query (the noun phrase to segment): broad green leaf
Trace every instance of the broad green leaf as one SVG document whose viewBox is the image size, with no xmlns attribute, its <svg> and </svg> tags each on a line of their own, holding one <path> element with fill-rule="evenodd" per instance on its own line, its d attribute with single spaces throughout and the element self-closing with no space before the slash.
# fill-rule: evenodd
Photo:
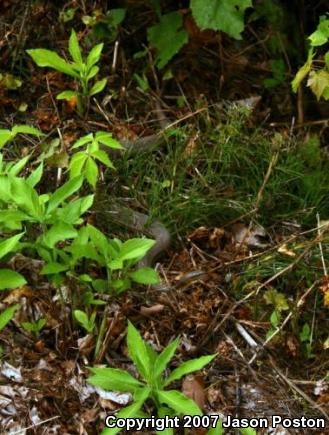
<svg viewBox="0 0 329 435">
<path fill-rule="evenodd" d="M 27 282 L 24 277 L 20 274 L 10 269 L 0 269 L 0 290 L 17 288 L 23 286 Z"/>
<path fill-rule="evenodd" d="M 82 60 L 81 50 L 80 49 L 79 44 L 76 33 L 72 28 L 71 34 L 69 40 L 69 46 L 68 44 L 69 51 L 71 56 L 75 63 L 82 64 L 83 61 Z"/>
<path fill-rule="evenodd" d="M 15 312 L 20 308 L 20 305 L 18 303 L 7 308 L 3 311 L 0 314 L 0 331 L 5 327 L 14 316 Z"/>
<path fill-rule="evenodd" d="M 101 43 L 92 48 L 88 55 L 87 60 L 87 68 L 89 69 L 94 65 L 100 60 L 100 58 L 104 44 L 102 43 Z"/>
<path fill-rule="evenodd" d="M 298 71 L 295 77 L 291 83 L 293 92 L 297 92 L 298 88 L 300 84 L 309 73 L 311 69 L 312 65 L 313 54 L 314 54 L 312 49 L 310 49 L 308 54 L 308 58 L 306 62 Z"/>
<path fill-rule="evenodd" d="M 241 33 L 244 29 L 244 13 L 247 8 L 252 7 L 252 0 L 207 0 L 206 2 L 203 0 L 191 0 L 190 6 L 192 10 L 192 14 L 198 26 L 201 30 L 210 29 L 217 31 L 222 31 L 226 33 L 230 36 L 236 39 L 241 39 Z"/>
<path fill-rule="evenodd" d="M 155 379 L 158 379 L 162 374 L 171 360 L 176 350 L 179 343 L 179 338 L 176 338 L 175 340 L 168 345 L 163 350 L 158 356 L 155 362 L 154 367 L 154 373 Z"/>
<path fill-rule="evenodd" d="M 31 49 L 26 51 L 32 58 L 36 64 L 40 67 L 49 67 L 75 78 L 79 78 L 79 72 L 75 71 L 72 64 L 68 63 L 56 53 L 50 50 L 44 49 Z"/>
<path fill-rule="evenodd" d="M 10 190 L 12 201 L 17 204 L 20 208 L 30 214 L 30 216 L 39 221 L 42 219 L 43 213 L 44 208 L 37 193 L 35 189 L 29 185 L 29 184 L 25 179 L 16 177 L 11 177 L 10 182 Z"/>
<path fill-rule="evenodd" d="M 90 70 L 87 76 L 87 80 L 89 80 L 95 76 L 96 76 L 96 75 L 99 71 L 99 67 L 97 66 L 93 66 Z"/>
<path fill-rule="evenodd" d="M 108 368 L 89 368 L 93 375 L 87 379 L 88 383 L 101 388 L 105 390 L 112 390 L 124 392 L 134 392 L 139 389 L 144 385 L 136 379 L 126 371 L 120 369 Z"/>
<path fill-rule="evenodd" d="M 28 161 L 30 157 L 30 155 L 28 155 L 26 156 L 13 165 L 12 165 L 8 171 L 9 174 L 13 176 L 17 176 L 25 166 Z"/>
<path fill-rule="evenodd" d="M 75 142 L 71 148 L 72 149 L 74 149 L 84 145 L 93 141 L 93 134 L 91 133 L 87 135 L 82 137 Z"/>
<path fill-rule="evenodd" d="M 33 135 L 39 137 L 44 136 L 44 135 L 41 131 L 34 127 L 26 125 L 17 125 L 13 127 L 12 132 L 14 135 L 15 136 L 18 134 L 28 134 Z"/>
<path fill-rule="evenodd" d="M 149 239 L 136 238 L 132 238 L 123 243 L 118 257 L 122 260 L 132 260 L 141 258 L 146 255 L 146 254 L 154 245 L 156 241 Z"/>
<path fill-rule="evenodd" d="M 321 46 L 327 43 L 329 38 L 329 19 L 321 19 L 316 31 L 312 33 L 309 37 L 310 42 L 311 40 L 311 44 L 313 47 L 320 46 Z"/>
<path fill-rule="evenodd" d="M 100 131 L 96 133 L 95 138 L 98 142 L 102 143 L 102 144 L 114 149 L 124 149 L 124 148 L 118 141 L 114 139 L 110 133 L 102 131 Z"/>
<path fill-rule="evenodd" d="M 47 275 L 56 274 L 63 272 L 69 269 L 69 265 L 60 264 L 60 263 L 53 262 L 45 265 L 42 269 L 40 273 L 43 275 Z"/>
<path fill-rule="evenodd" d="M 257 433 L 255 429 L 251 428 L 247 427 L 249 428 L 240 428 L 239 430 L 241 434 L 242 435 L 257 435 Z"/>
<path fill-rule="evenodd" d="M 135 418 L 140 417 L 140 410 L 143 404 L 150 394 L 151 390 L 147 387 L 145 387 L 136 391 L 134 395 L 134 399 L 133 403 L 129 406 L 123 409 L 117 414 L 117 418 Z M 123 429 L 116 427 L 114 428 L 105 428 L 101 433 L 101 435 L 115 435 Z"/>
<path fill-rule="evenodd" d="M 24 233 L 20 233 L 11 237 L 0 242 L 0 259 L 2 258 L 10 252 L 15 251 L 18 243 Z"/>
<path fill-rule="evenodd" d="M 78 234 L 76 229 L 74 229 L 72 225 L 64 222 L 56 222 L 47 232 L 43 234 L 42 238 L 42 242 L 48 247 L 52 249 L 58 242 L 70 239 L 74 239 Z"/>
<path fill-rule="evenodd" d="M 87 180 L 92 187 L 95 188 L 97 182 L 98 176 L 98 167 L 93 158 L 89 157 L 88 157 L 85 164 L 84 175 L 85 175 Z"/>
<path fill-rule="evenodd" d="M 224 435 L 224 430 L 222 426 L 222 420 L 219 418 L 217 422 L 216 427 L 212 427 L 208 430 L 207 435 Z"/>
<path fill-rule="evenodd" d="M 145 380 L 149 380 L 151 373 L 152 369 L 149 356 L 146 345 L 139 332 L 133 325 L 129 320 L 128 323 L 127 342 L 128 350 L 129 354 L 136 367 L 141 375 Z"/>
<path fill-rule="evenodd" d="M 133 281 L 141 284 L 145 284 L 149 285 L 156 284 L 159 282 L 158 274 L 157 273 L 154 269 L 147 267 L 143 268 L 141 268 L 136 271 L 132 272 L 129 273 L 129 276 L 132 280 Z"/>
<path fill-rule="evenodd" d="M 161 406 L 158 410 L 158 416 L 161 418 L 165 418 L 166 416 L 173 417 L 174 417 L 176 413 L 171 409 L 165 406 Z M 165 430 L 160 431 L 156 431 L 156 434 L 159 435 L 174 435 L 174 429 L 168 428 L 163 429 Z"/>
<path fill-rule="evenodd" d="M 83 182 L 83 177 L 79 176 L 72 179 L 67 182 L 53 193 L 48 203 L 48 205 L 47 212 L 50 213 L 55 209 L 64 201 L 74 193 L 78 190 L 79 190 Z"/>
<path fill-rule="evenodd" d="M 80 198 L 65 205 L 59 210 L 57 210 L 57 214 L 61 221 L 74 225 L 80 223 L 80 217 L 91 207 L 93 203 L 94 195 L 88 195 L 88 196 Z"/>
<path fill-rule="evenodd" d="M 178 391 L 174 390 L 165 391 L 161 390 L 157 392 L 157 397 L 161 404 L 165 404 L 176 411 L 178 414 L 185 415 L 203 415 L 201 410 L 194 401 L 190 399 L 183 394 Z"/>
<path fill-rule="evenodd" d="M 113 259 L 115 260 L 112 260 L 107 263 L 107 266 L 111 271 L 123 269 L 124 265 L 123 266 L 123 261 L 118 259 Z"/>
<path fill-rule="evenodd" d="M 9 141 L 13 138 L 13 135 L 11 131 L 7 129 L 0 129 L 0 149 Z"/>
<path fill-rule="evenodd" d="M 175 380 L 177 380 L 186 375 L 193 372 L 200 370 L 210 362 L 218 355 L 216 354 L 212 355 L 205 356 L 195 359 L 188 361 L 182 364 L 177 368 L 173 370 L 167 379 L 165 379 L 164 386 L 168 385 Z"/>
<path fill-rule="evenodd" d="M 326 70 L 322 69 L 323 70 L 316 71 L 314 70 L 310 72 L 309 77 L 307 84 L 311 89 L 316 96 L 318 100 L 322 97 L 328 92 L 329 88 L 329 74 Z"/>
<path fill-rule="evenodd" d="M 83 327 L 88 333 L 91 333 L 93 330 L 95 326 L 95 324 L 96 312 L 93 313 L 89 319 L 88 315 L 83 311 L 79 310 L 74 310 L 73 312 L 74 316 L 76 319 Z"/>
<path fill-rule="evenodd" d="M 87 224 L 87 231 L 90 238 L 90 239 L 99 252 L 107 259 L 108 241 L 106 237 L 102 232 L 92 225 Z"/>
<path fill-rule="evenodd" d="M 105 78 L 96 82 L 95 83 L 89 91 L 89 96 L 92 96 L 97 94 L 101 92 L 105 87 L 107 83 L 107 79 Z"/>
<path fill-rule="evenodd" d="M 98 160 L 102 163 L 107 167 L 114 169 L 113 163 L 112 162 L 109 158 L 107 153 L 105 151 L 101 150 L 96 150 L 98 151 L 94 151 L 92 155 Z"/>
<path fill-rule="evenodd" d="M 43 163 L 41 163 L 28 177 L 26 180 L 26 181 L 31 187 L 35 187 L 39 182 L 40 181 L 43 174 Z"/>
<path fill-rule="evenodd" d="M 77 97 L 78 93 L 74 91 L 68 90 L 67 90 L 58 94 L 56 97 L 57 100 L 70 100 L 74 97 Z"/>
<path fill-rule="evenodd" d="M 0 222 L 5 224 L 6 227 L 10 228 L 13 223 L 17 225 L 19 223 L 26 220 L 30 220 L 29 216 L 26 214 L 18 210 L 10 209 L 8 210 L 0 210 Z"/>
<path fill-rule="evenodd" d="M 83 172 L 83 168 L 88 158 L 88 155 L 84 152 L 77 152 L 79 153 L 75 153 L 71 159 L 70 164 L 69 162 L 70 179 L 77 177 Z"/>
<path fill-rule="evenodd" d="M 171 60 L 174 55 L 178 53 L 182 46 L 188 42 L 188 34 L 183 27 L 183 17 L 176 11 L 161 16 L 161 19 L 159 23 L 149 28 L 147 33 L 149 44 L 153 47 L 157 49 L 157 53 L 155 61 L 158 68 L 161 69 Z"/>
</svg>

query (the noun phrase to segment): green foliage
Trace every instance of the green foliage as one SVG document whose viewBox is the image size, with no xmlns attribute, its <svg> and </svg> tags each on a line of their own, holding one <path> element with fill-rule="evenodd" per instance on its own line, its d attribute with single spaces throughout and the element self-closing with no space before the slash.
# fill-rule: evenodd
<svg viewBox="0 0 329 435">
<path fill-rule="evenodd" d="M 183 28 L 183 17 L 177 12 L 172 12 L 161 16 L 159 23 L 153 26 L 148 29 L 148 39 L 150 46 L 157 49 L 157 55 L 155 59 L 155 62 L 158 68 L 162 69 L 182 47 L 184 45 L 188 42 L 188 34 Z"/>
<path fill-rule="evenodd" d="M 89 318 L 86 312 L 79 310 L 74 310 L 73 312 L 74 316 L 76 319 L 80 324 L 88 333 L 92 333 L 95 327 L 96 313 L 97 312 L 93 312 Z"/>
<path fill-rule="evenodd" d="M 87 26 L 92 27 L 92 36 L 96 39 L 105 39 L 112 42 L 117 38 L 120 24 L 122 23 L 125 17 L 126 13 L 126 9 L 122 8 L 115 8 L 107 11 L 104 15 L 100 10 L 96 9 L 92 10 L 92 15 L 84 15 L 82 18 L 83 23 Z"/>
<path fill-rule="evenodd" d="M 14 288 L 19 287 L 25 284 L 26 282 L 25 278 L 20 274 L 10 269 L 6 269 L 0 268 L 0 290 L 10 289 Z M 18 243 L 24 233 L 21 233 L 0 241 L 0 259 L 1 259 L 11 252 L 17 252 L 20 248 Z"/>
<path fill-rule="evenodd" d="M 1 332 L 4 328 L 14 316 L 16 312 L 20 307 L 20 305 L 18 304 L 14 304 L 4 310 L 0 313 L 0 330 Z"/>
<path fill-rule="evenodd" d="M 187 374 L 200 370 L 214 359 L 216 355 L 212 355 L 206 356 L 186 362 L 172 371 L 169 377 L 165 378 L 164 373 L 174 354 L 179 343 L 178 339 L 174 340 L 158 355 L 149 344 L 143 340 L 137 329 L 129 322 L 128 324 L 127 343 L 129 354 L 139 373 L 142 380 L 138 380 L 132 376 L 126 371 L 120 369 L 104 368 L 89 368 L 93 375 L 88 378 L 88 382 L 93 385 L 108 390 L 113 390 L 125 392 L 129 392 L 133 394 L 133 404 L 123 409 L 117 414 L 117 418 L 135 417 L 139 415 L 144 402 L 148 399 L 152 401 L 158 411 L 164 408 L 168 411 L 164 415 L 168 415 L 168 412 L 172 415 L 202 415 L 202 412 L 193 400 L 188 398 L 180 392 L 176 390 L 164 390 L 168 385 L 175 380 L 180 379 Z M 112 429 L 105 429 L 102 434 L 111 435 L 118 433 L 121 429 L 116 428 Z"/>
<path fill-rule="evenodd" d="M 53 51 L 44 49 L 31 49 L 26 51 L 38 66 L 51 68 L 63 73 L 75 79 L 79 86 L 77 91 L 67 90 L 57 95 L 57 99 L 69 100 L 73 98 L 77 98 L 77 102 L 78 114 L 83 115 L 86 111 L 89 104 L 89 98 L 94 95 L 99 93 L 106 87 L 107 79 L 103 79 L 95 82 L 91 87 L 89 83 L 99 72 L 99 67 L 96 65 L 100 59 L 103 47 L 102 43 L 97 45 L 91 49 L 86 59 L 83 58 L 76 34 L 72 29 L 68 48 L 73 62 L 68 62 Z"/>
<path fill-rule="evenodd" d="M 271 61 L 271 68 L 273 76 L 264 80 L 264 84 L 265 88 L 273 88 L 282 85 L 285 81 L 285 64 L 283 60 L 284 59 L 276 59 Z"/>
<path fill-rule="evenodd" d="M 197 24 L 201 30 L 210 29 L 224 32 L 236 39 L 241 39 L 241 33 L 244 29 L 244 13 L 247 8 L 252 7 L 252 0 L 209 0 L 206 2 L 203 0 L 191 0 L 191 7 L 193 16 Z"/>
<path fill-rule="evenodd" d="M 36 336 L 38 336 L 42 329 L 43 329 L 47 322 L 47 319 L 43 318 L 41 318 L 33 322 L 22 322 L 22 327 L 27 331 L 33 332 Z"/>
<path fill-rule="evenodd" d="M 26 134 L 33 135 L 39 137 L 43 136 L 43 133 L 39 130 L 33 127 L 26 125 L 15 125 L 11 130 L 9 129 L 0 129 L 0 149 L 4 147 L 7 143 L 13 140 L 19 134 Z"/>
<path fill-rule="evenodd" d="M 321 16 L 319 24 L 315 32 L 314 32 L 309 36 L 310 46 L 306 63 L 300 68 L 292 82 L 292 88 L 295 93 L 306 76 L 308 76 L 307 86 L 309 86 L 318 99 L 323 98 L 327 101 L 329 98 L 329 50 L 324 54 L 323 66 L 320 70 L 317 65 L 314 65 L 314 59 L 316 47 L 321 47 L 326 44 L 328 44 L 329 38 L 329 19 Z"/>
<path fill-rule="evenodd" d="M 119 142 L 112 138 L 110 133 L 99 131 L 95 135 L 91 133 L 79 139 L 71 148 L 74 149 L 86 146 L 84 150 L 74 154 L 69 164 L 70 178 L 74 178 L 81 174 L 93 188 L 95 188 L 99 174 L 97 163 L 97 161 L 109 168 L 114 168 L 113 164 L 108 155 L 104 150 L 100 149 L 102 145 L 112 149 L 123 149 Z"/>
</svg>

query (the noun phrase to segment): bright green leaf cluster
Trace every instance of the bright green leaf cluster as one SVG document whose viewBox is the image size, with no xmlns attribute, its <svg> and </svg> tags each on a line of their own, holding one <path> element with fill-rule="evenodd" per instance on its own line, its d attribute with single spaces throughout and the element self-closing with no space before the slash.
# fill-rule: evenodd
<svg viewBox="0 0 329 435">
<path fill-rule="evenodd" d="M 329 51 L 326 52 L 324 56 L 324 65 L 321 69 L 313 67 L 313 59 L 315 55 L 315 49 L 329 43 L 329 19 L 321 16 L 319 24 L 315 32 L 314 32 L 309 36 L 310 46 L 306 63 L 299 69 L 292 83 L 292 89 L 296 93 L 302 81 L 308 76 L 307 86 L 309 86 L 318 99 L 323 98 L 329 101 Z"/>
<path fill-rule="evenodd" d="M 133 397 L 133 403 L 119 412 L 117 418 L 137 417 L 141 414 L 141 410 L 144 403 L 149 398 L 156 407 L 160 416 L 169 415 L 202 415 L 202 410 L 198 407 L 196 403 L 177 390 L 166 390 L 166 387 L 174 381 L 178 380 L 190 373 L 200 370 L 214 359 L 216 355 L 204 356 L 184 363 L 172 371 L 168 378 L 164 375 L 166 368 L 173 357 L 180 341 L 177 339 L 170 343 L 160 354 L 157 354 L 149 344 L 145 342 L 136 328 L 129 321 L 128 325 L 127 342 L 129 354 L 137 369 L 140 375 L 141 380 L 136 379 L 126 371 L 120 369 L 104 368 L 89 368 L 93 374 L 88 380 L 89 384 L 108 390 L 112 390 L 132 393 Z M 111 429 L 106 429 L 101 433 L 104 435 L 113 435 L 121 431 L 118 427 Z"/>
<path fill-rule="evenodd" d="M 45 49 L 31 49 L 26 51 L 38 66 L 51 68 L 63 73 L 75 79 L 79 86 L 77 91 L 68 90 L 61 93 L 57 96 L 57 99 L 69 100 L 75 96 L 77 99 L 77 104 L 79 115 L 83 115 L 88 107 L 90 97 L 101 92 L 105 87 L 107 82 L 106 78 L 95 82 L 91 87 L 88 82 L 95 77 L 99 71 L 99 67 L 96 65 L 100 59 L 103 47 L 103 43 L 96 45 L 89 53 L 86 59 L 83 58 L 76 33 L 73 29 L 69 40 L 69 44 L 68 48 L 73 62 L 68 62 L 53 51 Z"/>
</svg>

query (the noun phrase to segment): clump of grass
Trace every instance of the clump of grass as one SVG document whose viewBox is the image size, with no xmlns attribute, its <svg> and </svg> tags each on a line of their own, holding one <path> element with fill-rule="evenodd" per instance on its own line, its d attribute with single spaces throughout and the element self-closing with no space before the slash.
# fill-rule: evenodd
<svg viewBox="0 0 329 435">
<path fill-rule="evenodd" d="M 326 200 L 329 192 L 329 179 L 328 162 L 321 160 L 319 144 L 313 139 L 301 144 L 298 138 L 287 137 L 279 133 L 269 133 L 261 128 L 251 129 L 247 126 L 250 113 L 244 108 L 232 106 L 225 111 L 225 116 L 203 117 L 199 120 L 194 132 L 188 126 L 170 131 L 166 146 L 150 155 L 142 154 L 125 158 L 118 164 L 119 186 L 125 187 L 115 195 L 127 197 L 150 212 L 151 218 L 160 218 L 171 230 L 174 235 L 183 236 L 192 229 L 200 225 L 211 226 L 220 226 L 241 216 L 252 212 L 270 162 L 276 152 L 278 159 L 265 186 L 257 212 L 257 219 L 267 225 L 280 221 L 290 219 L 298 220 L 302 224 L 314 224 L 316 211 L 320 213 L 323 219 L 329 215 L 329 204 Z M 189 152 L 187 144 L 197 129 L 199 134 L 199 139 L 195 145 L 193 152 Z"/>
</svg>

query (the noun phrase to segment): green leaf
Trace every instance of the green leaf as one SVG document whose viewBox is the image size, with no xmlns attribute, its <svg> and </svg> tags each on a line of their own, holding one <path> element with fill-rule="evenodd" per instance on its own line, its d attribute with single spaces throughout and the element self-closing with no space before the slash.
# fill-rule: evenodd
<svg viewBox="0 0 329 435">
<path fill-rule="evenodd" d="M 160 377 L 166 368 L 173 356 L 176 350 L 179 343 L 179 338 L 177 338 L 167 346 L 158 356 L 155 362 L 154 367 L 154 373 L 155 379 L 161 378 Z"/>
<path fill-rule="evenodd" d="M 132 238 L 123 243 L 118 257 L 122 260 L 134 260 L 139 259 L 146 255 L 146 254 L 154 245 L 156 241 L 149 239 L 136 238 Z"/>
<path fill-rule="evenodd" d="M 17 125 L 12 128 L 12 132 L 14 135 L 15 136 L 18 134 L 28 134 L 40 137 L 45 135 L 38 129 L 34 127 L 26 125 Z"/>
<path fill-rule="evenodd" d="M 134 402 L 129 406 L 121 410 L 117 415 L 117 419 L 122 418 L 136 418 L 139 416 L 141 407 L 150 394 L 151 388 L 146 387 L 136 391 L 134 395 Z M 105 428 L 101 433 L 101 435 L 115 435 L 123 429 L 116 427 L 114 428 Z"/>
<path fill-rule="evenodd" d="M 147 267 L 143 268 L 141 268 L 136 271 L 132 272 L 129 273 L 129 277 L 135 282 L 142 284 L 147 284 L 149 285 L 156 284 L 160 281 L 159 280 L 157 272 L 154 269 Z"/>
<path fill-rule="evenodd" d="M 87 80 L 89 80 L 95 76 L 99 71 L 99 67 L 97 66 L 93 66 L 90 70 L 87 76 Z"/>
<path fill-rule="evenodd" d="M 312 65 L 313 55 L 313 50 L 311 49 L 308 54 L 308 58 L 306 62 L 298 71 L 295 77 L 292 81 L 291 83 L 293 92 L 297 92 L 298 88 L 300 84 L 309 73 L 311 69 Z"/>
<path fill-rule="evenodd" d="M 112 162 L 109 158 L 107 153 L 105 151 L 101 150 L 97 150 L 92 153 L 93 157 L 94 157 L 102 163 L 107 167 L 114 169 L 113 163 Z"/>
<path fill-rule="evenodd" d="M 240 428 L 239 430 L 241 434 L 242 435 L 257 435 L 257 433 L 255 429 L 251 428 L 247 427 L 249 428 Z"/>
<path fill-rule="evenodd" d="M 36 186 L 38 184 L 42 177 L 43 173 L 43 163 L 42 163 L 27 177 L 26 181 L 32 188 Z"/>
<path fill-rule="evenodd" d="M 277 290 L 272 288 L 266 291 L 263 296 L 267 304 L 271 304 L 274 305 L 275 309 L 276 310 L 280 312 L 281 311 L 287 310 L 290 308 L 289 307 L 286 296 L 282 293 L 277 291 Z"/>
<path fill-rule="evenodd" d="M 252 0 L 207 0 L 206 2 L 203 0 L 191 0 L 191 4 L 192 14 L 198 26 L 201 30 L 210 29 L 217 31 L 222 31 L 226 33 L 230 36 L 236 39 L 241 39 L 241 33 L 244 29 L 244 13 L 247 8 L 252 7 Z"/>
<path fill-rule="evenodd" d="M 157 397 L 161 404 L 165 404 L 176 411 L 178 414 L 185 415 L 203 415 L 203 413 L 194 401 L 190 399 L 183 394 L 178 391 L 174 390 L 167 391 L 161 390 L 156 392 Z"/>
<path fill-rule="evenodd" d="M 20 274 L 10 269 L 0 269 L 0 290 L 18 288 L 22 286 L 27 282 L 24 277 Z"/>
<path fill-rule="evenodd" d="M 38 221 L 42 220 L 43 210 L 44 208 L 37 193 L 28 183 L 24 178 L 12 177 L 10 180 L 10 190 L 12 201 L 18 205 L 22 209 L 26 211 L 32 217 Z"/>
<path fill-rule="evenodd" d="M 107 79 L 105 78 L 96 82 L 95 83 L 89 91 L 89 96 L 92 96 L 101 92 L 105 87 L 107 83 Z"/>
<path fill-rule="evenodd" d="M 195 359 L 188 361 L 182 364 L 177 368 L 173 370 L 167 379 L 165 380 L 164 385 L 165 386 L 169 385 L 172 382 L 179 379 L 187 374 L 197 371 L 201 369 L 214 359 L 217 355 L 218 354 L 213 354 L 215 355 L 211 355 L 205 356 Z"/>
<path fill-rule="evenodd" d="M 91 133 L 87 135 L 82 137 L 75 142 L 71 148 L 72 149 L 74 149 L 84 145 L 93 141 L 93 134 Z"/>
<path fill-rule="evenodd" d="M 321 46 L 327 43 L 329 38 L 329 19 L 320 19 L 320 22 L 318 26 L 316 31 L 312 33 L 309 37 L 310 42 L 311 40 L 311 44 L 313 47 L 320 46 Z"/>
<path fill-rule="evenodd" d="M 129 320 L 128 322 L 127 342 L 128 350 L 129 354 L 131 358 L 139 372 L 145 380 L 149 380 L 151 375 L 152 375 L 151 371 L 152 369 L 150 361 L 149 355 L 146 344 L 137 329 L 133 325 Z"/>
<path fill-rule="evenodd" d="M 83 171 L 83 168 L 88 158 L 88 155 L 84 152 L 78 152 L 73 155 L 69 164 L 70 178 L 71 179 L 78 177 Z"/>
<path fill-rule="evenodd" d="M 5 327 L 14 316 L 15 312 L 20 308 L 20 305 L 18 303 L 7 308 L 3 311 L 0 314 L 0 331 Z"/>
<path fill-rule="evenodd" d="M 188 33 L 183 28 L 183 17 L 177 12 L 172 12 L 161 16 L 160 22 L 152 27 L 148 28 L 148 41 L 151 46 L 157 49 L 157 55 L 155 61 L 158 68 L 162 69 L 182 47 L 182 46 L 188 42 Z"/>
<path fill-rule="evenodd" d="M 69 269 L 69 265 L 66 265 L 55 262 L 53 262 L 45 265 L 42 269 L 40 273 L 43 275 L 47 275 L 56 274 L 63 272 Z"/>
<path fill-rule="evenodd" d="M 74 97 L 77 97 L 77 92 L 69 90 L 67 90 L 58 94 L 56 97 L 57 100 L 69 100 Z"/>
<path fill-rule="evenodd" d="M 52 250 L 59 241 L 63 241 L 69 239 L 74 239 L 78 234 L 77 230 L 73 228 L 73 226 L 64 222 L 56 222 L 42 237 L 42 242 Z"/>
<path fill-rule="evenodd" d="M 71 56 L 75 63 L 82 64 L 83 60 L 82 59 L 81 51 L 79 45 L 79 44 L 76 33 L 72 28 L 71 34 L 69 40 L 69 47 L 68 45 L 69 51 Z"/>
<path fill-rule="evenodd" d="M 100 131 L 96 133 L 95 138 L 97 141 L 98 142 L 102 143 L 102 144 L 114 149 L 124 149 L 124 148 L 118 141 L 114 139 L 110 133 L 102 131 Z"/>
<path fill-rule="evenodd" d="M 310 72 L 309 77 L 307 84 L 312 90 L 313 92 L 316 96 L 318 100 L 322 97 L 328 92 L 329 88 L 329 74 L 326 70 L 322 69 L 323 70 L 316 71 L 314 70 Z"/>
<path fill-rule="evenodd" d="M 87 180 L 92 187 L 95 188 L 97 182 L 98 176 L 98 167 L 93 158 L 89 157 L 88 158 L 87 160 L 86 160 L 84 172 L 85 175 Z"/>
<path fill-rule="evenodd" d="M 219 418 L 217 422 L 216 427 L 212 427 L 208 430 L 207 435 L 222 435 L 224 434 L 224 430 L 222 426 L 222 420 Z"/>
<path fill-rule="evenodd" d="M 44 49 L 31 49 L 26 51 L 32 58 L 36 64 L 40 67 L 49 67 L 75 78 L 79 78 L 79 73 L 75 71 L 72 65 L 68 63 L 56 53 L 50 50 Z"/>
<path fill-rule="evenodd" d="M 47 212 L 50 213 L 54 210 L 64 201 L 70 196 L 78 190 L 79 190 L 83 182 L 83 177 L 79 176 L 72 179 L 67 182 L 53 193 L 48 203 L 48 205 Z"/>
<path fill-rule="evenodd" d="M 89 69 L 99 61 L 101 56 L 102 50 L 104 45 L 105 44 L 101 43 L 92 48 L 92 49 L 89 53 L 87 59 L 87 68 Z"/>
<path fill-rule="evenodd" d="M 17 176 L 25 166 L 28 161 L 30 157 L 30 155 L 28 155 L 26 156 L 10 167 L 10 169 L 8 169 L 8 174 L 10 174 L 12 176 Z"/>
<path fill-rule="evenodd" d="M 19 241 L 23 235 L 25 233 L 20 233 L 2 241 L 1 243 L 0 241 L 0 258 L 2 258 L 10 252 L 12 251 L 16 251 L 16 248 Z"/>
<path fill-rule="evenodd" d="M 113 390 L 123 392 L 134 392 L 139 389 L 144 385 L 132 376 L 126 371 L 120 369 L 108 368 L 89 368 L 93 375 L 87 379 L 88 383 L 101 388 L 105 390 Z"/>
<path fill-rule="evenodd" d="M 76 319 L 83 327 L 88 333 L 92 332 L 95 326 L 96 311 L 89 318 L 87 314 L 83 311 L 79 310 L 74 310 L 73 312 L 74 316 Z"/>
<path fill-rule="evenodd" d="M 0 129 L 0 149 L 9 141 L 13 138 L 13 135 L 11 131 L 7 129 Z"/>
</svg>

